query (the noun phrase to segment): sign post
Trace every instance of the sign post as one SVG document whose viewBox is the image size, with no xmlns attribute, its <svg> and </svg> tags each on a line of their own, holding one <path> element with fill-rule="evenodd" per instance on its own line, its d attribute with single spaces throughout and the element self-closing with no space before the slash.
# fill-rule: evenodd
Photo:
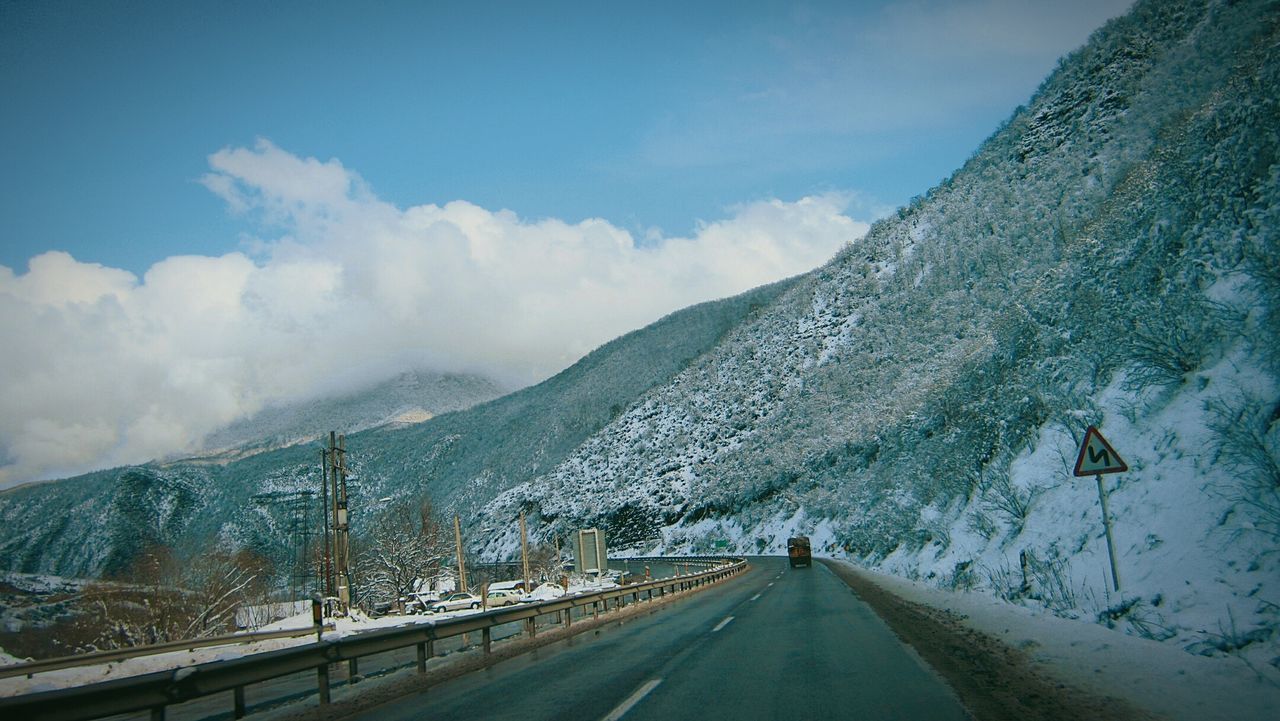
<svg viewBox="0 0 1280 721">
<path fill-rule="evenodd" d="M 1095 475 L 1097 483 L 1109 556 L 1114 590 L 1119 591 L 1120 587 L 1116 556 L 1107 502 L 1107 494 L 1104 483 L 1103 474 L 1128 471 L 1128 466 L 1094 426 L 1088 426 L 1074 469 L 1074 475 L 1078 477 Z"/>
</svg>

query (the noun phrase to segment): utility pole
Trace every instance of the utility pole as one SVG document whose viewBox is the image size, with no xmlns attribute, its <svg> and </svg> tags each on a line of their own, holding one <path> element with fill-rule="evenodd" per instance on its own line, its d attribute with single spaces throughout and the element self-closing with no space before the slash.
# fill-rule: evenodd
<svg viewBox="0 0 1280 721">
<path fill-rule="evenodd" d="M 525 517 L 525 513 L 522 511 L 519 518 L 521 537 L 521 549 L 523 573 L 524 593 L 527 594 L 531 592 L 527 540 L 527 530 Z"/>
<path fill-rule="evenodd" d="M 454 524 L 456 549 L 459 577 L 457 590 L 463 592 L 468 591 L 467 587 L 464 556 L 460 530 L 460 517 L 455 513 Z"/>
<path fill-rule="evenodd" d="M 325 545 L 324 554 L 325 594 L 329 597 L 337 596 L 344 612 L 350 605 L 351 597 L 349 526 L 347 487 L 347 470 L 345 462 L 345 436 L 330 430 L 328 448 L 322 451 L 322 502 L 325 508 Z"/>
<path fill-rule="evenodd" d="M 323 584 L 325 597 L 332 597 L 334 590 L 332 566 L 331 521 L 329 494 L 329 459 L 327 449 L 321 449 L 322 461 L 322 510 L 324 539 L 323 544 Z"/>
</svg>

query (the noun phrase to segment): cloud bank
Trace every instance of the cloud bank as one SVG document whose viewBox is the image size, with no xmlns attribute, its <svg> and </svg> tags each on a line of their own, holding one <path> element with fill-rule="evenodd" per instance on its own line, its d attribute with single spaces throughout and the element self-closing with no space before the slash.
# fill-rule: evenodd
<svg viewBox="0 0 1280 721">
<path fill-rule="evenodd" d="M 602 343 L 690 304 L 729 295 L 816 267 L 868 228 L 845 214 L 852 198 L 833 194 L 792 201 L 762 200 L 731 209 L 728 219 L 699 225 L 692 237 L 638 239 L 603 220 L 522 219 L 508 210 L 492 211 L 464 201 L 399 208 L 376 197 L 359 175 L 334 160 L 299 158 L 262 139 L 253 148 L 228 148 L 213 154 L 203 183 L 255 228 L 239 250 L 219 257 L 179 256 L 156 262 L 142 277 L 52 251 L 31 258 L 25 275 L 0 265 L 0 337 L 6 338 L 0 371 L 0 487 L 195 451 L 208 433 L 265 407 L 371 384 L 404 370 L 424 368 L 485 374 L 516 387 L 548 378 Z"/>
</svg>

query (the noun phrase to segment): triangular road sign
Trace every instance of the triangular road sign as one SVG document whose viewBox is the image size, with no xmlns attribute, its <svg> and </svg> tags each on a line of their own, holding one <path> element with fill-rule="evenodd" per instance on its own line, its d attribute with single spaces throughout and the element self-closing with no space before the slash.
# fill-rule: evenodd
<svg viewBox="0 0 1280 721">
<path fill-rule="evenodd" d="M 1074 469 L 1074 476 L 1084 476 L 1123 472 L 1128 470 L 1128 466 L 1094 426 L 1088 426 Z"/>
</svg>

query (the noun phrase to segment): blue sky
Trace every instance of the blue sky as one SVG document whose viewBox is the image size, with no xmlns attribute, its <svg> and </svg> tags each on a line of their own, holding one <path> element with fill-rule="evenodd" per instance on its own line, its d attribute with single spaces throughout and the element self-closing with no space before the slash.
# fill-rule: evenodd
<svg viewBox="0 0 1280 721">
<path fill-rule="evenodd" d="M 889 3 L 466 3 L 0 2 L 0 344 L 0 486 L 198 452 L 209 433 L 265 408 L 358 389 L 409 369 L 480 373 L 516 389 L 548 377 L 605 342 L 683 307 L 811 270 L 866 233 L 869 223 L 951 174 L 1089 32 L 1125 9 L 1126 1 L 924 0 Z"/>
<path fill-rule="evenodd" d="M 166 255 L 234 250 L 245 224 L 199 183 L 211 153 L 264 138 L 297 155 L 339 159 L 360 174 L 381 198 L 402 206 L 463 199 L 493 210 L 508 208 L 526 218 L 602 218 L 636 233 L 688 234 L 699 220 L 714 221 L 736 204 L 774 197 L 789 200 L 829 190 L 857 191 L 873 209 L 897 206 L 949 174 L 1034 89 L 1059 56 L 1078 45 L 1125 2 L 707 3 L 336 3 L 46 2 L 0 3 L 0 152 L 5 168 L 0 189 L 0 264 L 21 271 L 31 256 L 50 249 L 139 273 Z"/>
</svg>

